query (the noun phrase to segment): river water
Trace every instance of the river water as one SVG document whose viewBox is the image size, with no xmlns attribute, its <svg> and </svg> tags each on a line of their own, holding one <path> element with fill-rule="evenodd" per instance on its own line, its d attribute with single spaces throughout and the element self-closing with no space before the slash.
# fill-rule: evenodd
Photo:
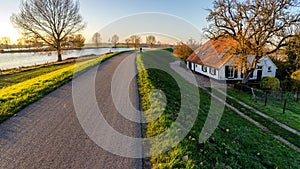
<svg viewBox="0 0 300 169">
<path fill-rule="evenodd" d="M 0 53 L 0 69 L 2 70 L 11 68 L 15 68 L 25 66 L 30 66 L 35 65 L 52 62 L 57 61 L 57 56 L 56 52 L 41 52 L 33 53 L 35 52 L 31 52 L 27 53 Z M 72 50 L 64 51 L 61 58 L 66 59 L 72 57 L 76 57 L 80 56 L 93 54 L 98 55 L 104 54 L 110 52 L 115 52 L 120 51 L 131 50 L 131 48 L 100 48 L 96 49 L 92 49 Z"/>
</svg>

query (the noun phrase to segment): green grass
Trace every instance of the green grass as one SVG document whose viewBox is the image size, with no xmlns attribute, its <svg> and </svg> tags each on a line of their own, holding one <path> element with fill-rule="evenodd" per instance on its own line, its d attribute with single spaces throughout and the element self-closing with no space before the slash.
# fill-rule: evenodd
<svg viewBox="0 0 300 169">
<path fill-rule="evenodd" d="M 252 100 L 250 100 L 250 98 L 249 94 L 244 92 L 233 89 L 228 89 L 226 93 L 245 103 L 262 112 L 272 117 L 278 121 L 287 125 L 299 131 L 300 131 L 300 101 L 298 102 L 288 102 L 287 105 L 288 108 L 285 112 L 285 114 L 283 114 L 283 105 L 281 104 L 267 104 L 265 107 L 264 102 L 255 102 Z"/>
<path fill-rule="evenodd" d="M 70 66 L 75 64 L 75 61 L 71 61 L 73 62 L 67 62 L 59 64 L 55 64 L 40 66 L 35 66 L 27 68 L 23 68 L 20 70 L 16 69 L 5 71 L 7 72 L 1 72 L 4 74 L 0 75 L 0 89 L 6 87 L 25 81 L 36 77 L 42 75 Z"/>
<path fill-rule="evenodd" d="M 152 164 L 152 168 L 277 168 L 299 168 L 300 160 L 300 154 L 292 149 L 289 148 L 269 135 L 247 121 L 232 111 L 226 108 L 218 127 L 208 141 L 202 144 L 197 141 L 209 111 L 211 98 L 207 93 L 199 89 L 200 97 L 200 106 L 197 118 L 192 128 L 184 139 L 179 144 L 168 151 L 159 155 L 152 156 L 150 160 Z M 192 97 L 196 94 L 185 90 L 182 99 L 180 95 L 181 91 L 173 77 L 177 76 L 175 79 L 180 79 L 181 77 L 171 70 L 165 71 L 151 68 L 138 74 L 139 88 L 142 108 L 145 112 L 146 119 L 161 109 L 163 112 L 156 120 L 148 123 L 146 127 L 146 137 L 156 136 L 166 130 L 173 124 L 177 117 L 179 112 L 181 99 L 189 100 L 189 106 L 192 110 L 194 105 L 198 104 L 194 102 L 198 100 Z M 152 51 L 142 53 L 137 60 L 138 69 L 140 70 L 144 67 L 149 67 L 149 65 L 163 65 L 167 69 L 170 62 L 176 60 L 170 53 L 163 51 Z M 165 108 L 161 108 L 159 102 L 152 102 L 150 106 L 149 94 L 152 89 L 158 89 L 163 91 L 167 100 L 167 104 Z M 181 79 L 180 86 L 193 89 L 193 86 Z M 151 144 L 158 144 L 160 148 L 168 147 L 165 142 L 154 142 Z M 153 151 L 157 145 L 152 145 L 149 151 Z M 187 111 L 186 116 L 192 113 Z"/>
<path fill-rule="evenodd" d="M 298 147 L 300 147 L 300 141 L 299 143 L 300 137 L 300 136 L 297 135 L 282 128 L 276 124 L 265 118 L 257 114 L 251 110 L 241 105 L 237 102 L 236 101 L 229 98 L 227 98 L 227 102 L 245 114 L 269 129 L 271 132 L 282 137 Z"/>
<path fill-rule="evenodd" d="M 49 67 L 39 68 L 35 70 L 31 70 L 28 72 L 21 72 L 21 74 L 24 77 L 19 80 L 20 82 L 4 88 L 0 89 L 0 122 L 4 121 L 28 105 L 36 101 L 52 91 L 56 89 L 72 79 L 77 76 L 81 74 L 90 68 L 120 53 L 116 53 L 108 54 L 89 60 L 81 62 L 63 65 L 56 67 Z M 18 75 L 10 74 L 11 78 L 13 79 L 20 76 Z"/>
</svg>

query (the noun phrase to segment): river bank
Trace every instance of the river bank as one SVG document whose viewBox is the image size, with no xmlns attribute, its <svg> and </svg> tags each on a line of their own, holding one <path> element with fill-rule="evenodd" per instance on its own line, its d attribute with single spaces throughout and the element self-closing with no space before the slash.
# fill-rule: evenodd
<svg viewBox="0 0 300 169">
<path fill-rule="evenodd" d="M 13 68 L 17 68 L 27 66 L 37 65 L 41 64 L 45 64 L 57 61 L 57 55 L 55 51 L 47 51 L 43 52 L 24 52 L 0 53 L 0 70 L 4 70 Z M 129 50 L 133 50 L 130 48 L 88 48 L 90 49 L 74 50 L 67 50 L 63 51 L 62 56 L 63 60 L 70 58 L 76 58 L 80 56 L 89 55 L 100 55 L 111 52 L 119 52 Z"/>
</svg>

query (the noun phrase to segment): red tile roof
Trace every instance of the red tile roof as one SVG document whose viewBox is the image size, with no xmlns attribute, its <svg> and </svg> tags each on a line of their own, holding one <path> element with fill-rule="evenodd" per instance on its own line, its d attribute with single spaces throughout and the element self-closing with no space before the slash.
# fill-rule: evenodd
<svg viewBox="0 0 300 169">
<path fill-rule="evenodd" d="M 236 45 L 236 43 L 233 39 L 229 38 L 220 38 L 217 40 L 210 40 L 196 50 L 194 52 L 187 60 L 194 63 L 211 67 L 218 69 L 222 67 L 225 63 L 227 63 L 232 56 L 229 52 L 228 52 L 231 47 Z"/>
</svg>

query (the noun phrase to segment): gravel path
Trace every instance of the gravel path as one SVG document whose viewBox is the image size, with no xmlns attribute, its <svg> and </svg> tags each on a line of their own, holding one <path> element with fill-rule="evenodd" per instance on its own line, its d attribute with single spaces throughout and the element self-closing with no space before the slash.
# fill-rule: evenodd
<svg viewBox="0 0 300 169">
<path fill-rule="evenodd" d="M 103 149 L 94 142 L 85 132 L 80 124 L 75 111 L 72 95 L 72 81 L 51 93 L 42 99 L 29 106 L 10 119 L 0 125 L 0 168 L 10 169 L 15 168 L 21 168 L 28 169 L 35 168 L 39 169 L 48 168 L 110 168 L 141 168 L 142 163 L 140 159 L 127 158 L 112 154 Z M 140 137 L 140 124 L 128 120 L 118 113 L 112 101 L 111 92 L 111 83 L 114 71 L 123 60 L 128 56 L 135 57 L 135 53 L 126 53 L 115 57 L 101 64 L 99 68 L 94 68 L 76 79 L 77 84 L 88 84 L 89 77 L 93 76 L 93 72 L 96 72 L 95 84 L 95 95 L 98 102 L 98 106 L 112 128 L 125 135 L 132 137 Z M 137 106 L 136 84 L 133 78 L 132 83 L 126 92 L 130 92 L 130 97 L 133 106 Z M 134 151 L 140 152 L 140 147 L 135 148 L 134 143 L 123 143 L 125 147 L 130 144 Z M 135 62 L 127 62 L 129 68 L 135 68 Z M 107 134 L 104 139 L 109 142 L 113 139 Z M 87 111 L 91 108 L 82 106 L 82 109 Z M 118 79 L 119 83 L 123 79 Z"/>
</svg>

